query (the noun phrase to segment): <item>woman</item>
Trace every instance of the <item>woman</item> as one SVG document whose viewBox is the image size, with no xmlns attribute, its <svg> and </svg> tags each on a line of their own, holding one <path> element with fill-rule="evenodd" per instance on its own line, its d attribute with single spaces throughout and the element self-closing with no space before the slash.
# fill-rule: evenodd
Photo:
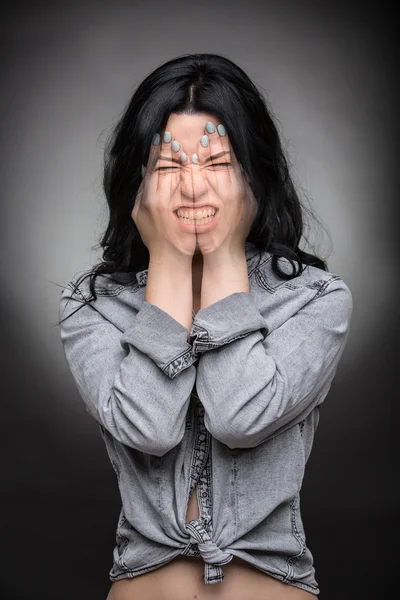
<svg viewBox="0 0 400 600">
<path fill-rule="evenodd" d="M 142 82 L 117 125 L 106 156 L 104 187 L 111 219 L 102 241 L 104 262 L 63 290 L 60 305 L 61 335 L 67 361 L 89 414 L 97 421 L 118 480 L 121 501 L 108 600 L 176 600 L 216 598 L 220 600 L 309 599 L 319 594 L 311 552 L 307 547 L 300 511 L 300 488 L 319 418 L 319 409 L 328 392 L 347 340 L 352 310 L 352 292 L 338 275 L 329 272 L 324 261 L 299 249 L 303 230 L 302 207 L 292 183 L 276 127 L 261 95 L 242 69 L 221 55 L 199 54 L 179 57 L 159 67 Z"/>
</svg>

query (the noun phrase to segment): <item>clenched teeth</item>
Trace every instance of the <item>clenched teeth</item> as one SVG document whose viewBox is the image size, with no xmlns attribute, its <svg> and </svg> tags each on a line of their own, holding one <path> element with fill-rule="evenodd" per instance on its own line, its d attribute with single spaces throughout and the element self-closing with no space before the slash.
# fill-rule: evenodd
<svg viewBox="0 0 400 600">
<path fill-rule="evenodd" d="M 194 210 L 192 209 L 180 209 L 176 210 L 178 217 L 194 220 L 200 220 L 215 215 L 216 209 L 212 207 Z"/>
</svg>

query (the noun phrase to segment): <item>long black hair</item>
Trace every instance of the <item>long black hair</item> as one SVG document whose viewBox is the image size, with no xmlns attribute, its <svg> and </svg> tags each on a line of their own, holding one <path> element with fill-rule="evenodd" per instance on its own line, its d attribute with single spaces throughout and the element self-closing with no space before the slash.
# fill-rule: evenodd
<svg viewBox="0 0 400 600">
<path fill-rule="evenodd" d="M 103 260 L 77 280 L 76 287 L 84 277 L 90 277 L 90 291 L 92 295 L 86 302 L 96 299 L 95 280 L 98 275 L 129 272 L 135 273 L 148 267 L 149 253 L 131 216 L 136 195 L 141 182 L 141 165 L 146 164 L 151 141 L 155 133 L 163 131 L 171 113 L 185 114 L 206 113 L 212 114 L 224 124 L 235 154 L 248 178 L 258 206 L 257 214 L 246 241 L 253 243 L 259 251 L 264 250 L 272 254 L 272 267 L 277 276 L 287 280 L 298 276 L 307 264 L 328 271 L 325 260 L 299 249 L 304 227 L 304 212 L 308 212 L 314 220 L 319 220 L 301 202 L 295 189 L 277 127 L 266 100 L 245 72 L 228 58 L 214 54 L 186 54 L 168 61 L 149 74 L 138 87 L 114 129 L 106 145 L 103 180 L 103 186 L 109 209 L 109 222 L 99 244 L 103 251 Z M 288 259 L 294 270 L 289 274 L 279 268 L 279 257 Z"/>
</svg>

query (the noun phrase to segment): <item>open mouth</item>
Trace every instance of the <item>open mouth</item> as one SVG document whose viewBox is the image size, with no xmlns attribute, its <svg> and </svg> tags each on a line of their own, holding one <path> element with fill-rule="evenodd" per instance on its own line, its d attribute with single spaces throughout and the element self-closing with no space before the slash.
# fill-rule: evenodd
<svg viewBox="0 0 400 600">
<path fill-rule="evenodd" d="M 202 210 L 200 209 L 196 211 L 190 210 L 186 211 L 182 211 L 179 208 L 175 213 L 181 222 L 192 225 L 204 225 L 212 221 L 219 210 L 213 207 L 206 210 Z"/>
</svg>

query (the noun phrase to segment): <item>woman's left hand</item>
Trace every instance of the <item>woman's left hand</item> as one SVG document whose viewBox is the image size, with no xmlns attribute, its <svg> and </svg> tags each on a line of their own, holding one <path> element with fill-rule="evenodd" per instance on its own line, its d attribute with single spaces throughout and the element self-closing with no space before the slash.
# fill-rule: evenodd
<svg viewBox="0 0 400 600">
<path fill-rule="evenodd" d="M 253 193 L 230 144 L 224 127 L 215 123 L 208 122 L 198 146 L 198 164 L 193 164 L 193 178 L 202 176 L 210 204 L 217 207 L 219 211 L 219 217 L 215 227 L 204 233 L 196 233 L 199 247 L 203 255 L 204 262 L 222 262 L 226 259 L 233 261 L 237 257 L 242 257 L 245 252 L 245 242 L 257 212 L 257 204 Z M 210 158 L 218 154 L 222 156 Z"/>
</svg>

